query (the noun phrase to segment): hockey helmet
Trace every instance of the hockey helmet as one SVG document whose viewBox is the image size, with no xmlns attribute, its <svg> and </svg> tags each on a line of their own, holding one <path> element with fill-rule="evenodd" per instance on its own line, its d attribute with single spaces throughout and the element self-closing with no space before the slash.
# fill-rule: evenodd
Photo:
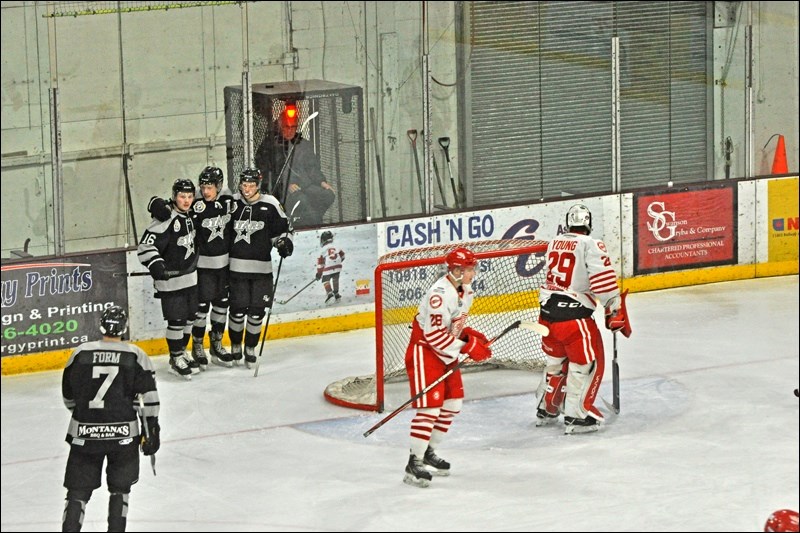
<svg viewBox="0 0 800 533">
<path fill-rule="evenodd" d="M 126 311 L 121 306 L 113 306 L 106 309 L 100 317 L 99 328 L 103 335 L 111 337 L 121 337 L 127 330 L 128 319 Z"/>
<path fill-rule="evenodd" d="M 475 255 L 472 251 L 464 247 L 458 247 L 448 253 L 445 259 L 448 269 L 470 267 L 470 266 L 474 267 L 477 263 Z"/>
<path fill-rule="evenodd" d="M 576 204 L 569 209 L 566 215 L 566 226 L 569 228 L 578 227 L 582 227 L 586 229 L 587 233 L 590 233 L 592 229 L 592 215 L 588 208 L 582 204 Z"/>
<path fill-rule="evenodd" d="M 224 179 L 224 175 L 221 169 L 217 167 L 207 166 L 200 174 L 198 180 L 200 186 L 205 185 L 214 185 L 218 188 L 221 188 Z"/>
<path fill-rule="evenodd" d="M 245 182 L 255 183 L 260 186 L 263 176 L 260 170 L 256 168 L 249 168 L 242 171 L 239 178 L 239 183 L 247 183 Z"/>
<path fill-rule="evenodd" d="M 333 235 L 331 231 L 323 231 L 320 237 L 320 244 L 323 245 L 333 241 Z"/>
<path fill-rule="evenodd" d="M 179 192 L 190 192 L 193 196 L 197 193 L 194 185 L 192 181 L 188 179 L 182 178 L 178 178 L 174 183 L 172 187 L 172 199 L 175 200 Z"/>
<path fill-rule="evenodd" d="M 782 509 L 776 511 L 771 514 L 765 524 L 764 529 L 765 532 L 794 532 L 798 531 L 799 522 L 798 519 L 798 513 L 799 512 L 787 509 Z"/>
</svg>

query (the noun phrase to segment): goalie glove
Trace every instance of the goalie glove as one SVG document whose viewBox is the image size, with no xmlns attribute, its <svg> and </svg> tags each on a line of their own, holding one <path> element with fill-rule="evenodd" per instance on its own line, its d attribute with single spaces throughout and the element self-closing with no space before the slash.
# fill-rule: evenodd
<svg viewBox="0 0 800 533">
<path fill-rule="evenodd" d="M 626 304 L 626 299 L 628 292 L 627 289 L 618 297 L 614 297 L 607 302 L 606 307 L 605 324 L 607 328 L 613 332 L 620 331 L 626 338 L 630 337 L 632 331 L 627 313 Z"/>
</svg>

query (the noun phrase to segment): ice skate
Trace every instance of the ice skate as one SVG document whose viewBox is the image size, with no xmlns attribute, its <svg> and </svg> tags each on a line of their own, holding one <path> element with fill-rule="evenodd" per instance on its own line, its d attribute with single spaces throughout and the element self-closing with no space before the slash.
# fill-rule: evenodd
<svg viewBox="0 0 800 533">
<path fill-rule="evenodd" d="M 328 303 L 335 298 L 335 294 L 333 292 L 329 292 L 327 295 L 325 302 L 326 304 Z"/>
<path fill-rule="evenodd" d="M 407 484 L 424 488 L 429 486 L 432 476 L 430 472 L 424 467 L 422 459 L 412 454 L 410 454 L 408 463 L 405 469 L 405 475 L 403 481 Z"/>
<path fill-rule="evenodd" d="M 428 467 L 428 471 L 433 475 L 440 476 L 450 476 L 450 463 L 436 455 L 434 451 L 431 447 L 428 447 L 423 458 L 423 464 Z"/>
<path fill-rule="evenodd" d="M 193 337 L 192 344 L 192 357 L 198 365 L 200 370 L 205 371 L 208 365 L 208 358 L 203 347 L 203 343 L 202 338 Z"/>
<path fill-rule="evenodd" d="M 242 352 L 242 348 L 241 344 L 232 344 L 230 356 L 234 364 L 238 366 L 242 364 L 242 358 L 243 360 Z"/>
<path fill-rule="evenodd" d="M 337 302 L 341 299 L 341 295 L 337 292 L 334 293 L 335 299 L 336 303 Z"/>
<path fill-rule="evenodd" d="M 554 415 L 549 413 L 543 409 L 537 409 L 536 418 L 536 427 L 541 427 L 555 424 L 558 420 L 558 414 Z"/>
<path fill-rule="evenodd" d="M 245 346 L 244 350 L 244 354 L 245 364 L 247 368 L 251 368 L 257 361 L 257 359 L 254 353 L 254 347 Z"/>
<path fill-rule="evenodd" d="M 209 335 L 210 339 L 210 348 L 211 360 L 214 364 L 228 368 L 233 367 L 233 360 L 230 354 L 226 351 L 222 345 L 222 333 L 216 333 L 212 331 Z"/>
<path fill-rule="evenodd" d="M 181 377 L 190 382 L 192 372 L 188 365 L 183 353 L 177 354 L 170 354 L 170 372 L 177 376 Z"/>
<path fill-rule="evenodd" d="M 598 431 L 600 426 L 595 418 L 588 416 L 584 419 L 565 416 L 564 419 L 566 425 L 565 434 L 574 434 L 595 432 Z"/>
</svg>

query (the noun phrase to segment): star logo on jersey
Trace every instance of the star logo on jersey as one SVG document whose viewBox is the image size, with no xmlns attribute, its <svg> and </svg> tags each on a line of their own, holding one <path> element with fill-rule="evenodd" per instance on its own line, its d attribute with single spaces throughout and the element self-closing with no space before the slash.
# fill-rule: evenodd
<svg viewBox="0 0 800 533">
<path fill-rule="evenodd" d="M 264 228 L 266 224 L 262 221 L 241 220 L 234 223 L 234 231 L 237 233 L 233 243 L 243 240 L 249 244 L 251 242 L 250 238 L 252 234 Z"/>
<path fill-rule="evenodd" d="M 188 234 L 179 238 L 177 242 L 178 246 L 181 246 L 186 248 L 184 259 L 188 259 L 194 252 L 195 232 L 193 231 Z"/>
<path fill-rule="evenodd" d="M 202 224 L 204 228 L 208 229 L 211 233 L 208 239 L 208 243 L 212 241 L 216 238 L 224 239 L 224 230 L 231 218 L 229 214 L 223 215 L 219 215 L 215 217 L 203 220 Z"/>
</svg>

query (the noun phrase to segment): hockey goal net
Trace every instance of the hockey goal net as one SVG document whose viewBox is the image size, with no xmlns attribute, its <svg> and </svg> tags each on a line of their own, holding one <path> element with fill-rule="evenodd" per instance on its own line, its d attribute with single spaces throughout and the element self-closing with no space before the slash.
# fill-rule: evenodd
<svg viewBox="0 0 800 533">
<path fill-rule="evenodd" d="M 375 271 L 376 367 L 374 374 L 348 377 L 329 384 L 324 393 L 326 399 L 335 404 L 358 409 L 384 411 L 384 385 L 386 381 L 406 379 L 404 358 L 411 331 L 410 326 L 417 313 L 419 303 L 429 288 L 445 271 L 444 256 L 457 246 L 466 246 L 475 253 L 478 263 L 473 287 L 475 296 L 466 325 L 483 332 L 490 339 L 516 320 L 538 321 L 539 312 L 538 289 L 543 283 L 546 272 L 544 260 L 547 244 L 543 241 L 521 240 L 494 240 L 411 249 L 390 253 L 381 257 Z M 466 367 L 499 368 L 541 370 L 544 366 L 544 354 L 541 347 L 541 338 L 531 331 L 519 329 L 504 336 L 492 345 L 493 356 L 488 363 L 478 365 L 470 360 Z"/>
</svg>

